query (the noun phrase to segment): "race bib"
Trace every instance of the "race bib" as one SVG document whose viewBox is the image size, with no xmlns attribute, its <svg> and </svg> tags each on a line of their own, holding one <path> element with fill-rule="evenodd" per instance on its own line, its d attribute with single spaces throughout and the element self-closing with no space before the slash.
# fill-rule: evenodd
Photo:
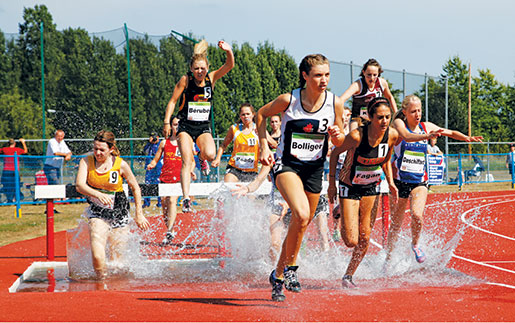
<svg viewBox="0 0 515 323">
<path fill-rule="evenodd" d="M 356 166 L 355 170 L 355 174 L 351 184 L 362 185 L 366 185 L 381 182 L 381 177 L 382 171 L 381 166 Z"/>
<path fill-rule="evenodd" d="M 400 168 L 401 171 L 418 174 L 423 174 L 425 165 L 425 153 L 421 152 L 417 152 L 406 150 L 405 149 L 404 153 Z"/>
<path fill-rule="evenodd" d="M 208 121 L 211 108 L 211 103 L 209 102 L 188 102 L 188 120 L 193 121 Z"/>
<path fill-rule="evenodd" d="M 234 158 L 235 164 L 236 167 L 240 169 L 253 169 L 255 164 L 255 153 L 250 153 L 240 152 L 235 154 Z"/>
<path fill-rule="evenodd" d="M 324 145 L 325 135 L 321 134 L 312 134 L 296 133 L 292 133 L 291 148 L 291 155 L 302 161 L 314 161 L 319 159 L 323 157 L 323 149 Z"/>
</svg>

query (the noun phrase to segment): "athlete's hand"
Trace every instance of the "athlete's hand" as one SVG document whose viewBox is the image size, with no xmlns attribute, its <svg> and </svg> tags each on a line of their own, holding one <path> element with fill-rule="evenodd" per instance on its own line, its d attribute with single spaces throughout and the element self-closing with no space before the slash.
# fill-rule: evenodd
<svg viewBox="0 0 515 323">
<path fill-rule="evenodd" d="M 337 190 L 336 187 L 335 182 L 330 180 L 329 183 L 329 185 L 327 191 L 329 202 L 333 203 L 334 201 L 335 203 Z"/>
<path fill-rule="evenodd" d="M 150 224 L 146 218 L 143 215 L 139 214 L 138 216 L 138 213 L 135 217 L 135 221 L 138 227 L 142 230 L 146 230 L 150 228 Z"/>
<path fill-rule="evenodd" d="M 168 124 L 164 124 L 163 129 L 163 134 L 165 138 L 169 138 L 170 136 L 171 131 L 171 127 L 169 123 Z"/>
<path fill-rule="evenodd" d="M 481 136 L 469 136 L 466 141 L 469 142 L 483 142 L 483 137 Z"/>
<path fill-rule="evenodd" d="M 436 131 L 430 131 L 428 135 L 428 139 L 435 139 L 441 136 L 444 130 L 443 129 L 439 129 Z"/>
<path fill-rule="evenodd" d="M 195 172 L 192 171 L 190 174 L 191 178 L 191 180 L 195 181 L 196 179 L 197 181 L 197 176 Z"/>
<path fill-rule="evenodd" d="M 218 47 L 223 50 L 226 51 L 232 50 L 232 48 L 229 44 L 222 40 L 218 42 Z"/>
<path fill-rule="evenodd" d="M 215 168 L 219 166 L 220 164 L 220 159 L 216 158 L 211 162 L 211 166 Z"/>
<path fill-rule="evenodd" d="M 147 166 L 147 170 L 149 170 L 153 169 L 156 165 L 157 164 L 153 161 L 151 161 Z"/>
<path fill-rule="evenodd" d="M 398 191 L 397 187 L 392 183 L 389 184 L 390 194 L 393 199 L 393 204 L 395 204 L 397 203 L 399 198 Z"/>
<path fill-rule="evenodd" d="M 240 198 L 241 196 L 245 196 L 250 193 L 250 188 L 246 185 L 239 183 L 237 183 L 235 188 L 231 189 L 232 195 L 233 196 L 237 196 L 237 198 Z"/>
<path fill-rule="evenodd" d="M 267 144 L 265 143 L 266 144 L 261 147 L 260 152 L 259 159 L 263 166 L 272 166 L 274 163 L 274 157 Z"/>
</svg>

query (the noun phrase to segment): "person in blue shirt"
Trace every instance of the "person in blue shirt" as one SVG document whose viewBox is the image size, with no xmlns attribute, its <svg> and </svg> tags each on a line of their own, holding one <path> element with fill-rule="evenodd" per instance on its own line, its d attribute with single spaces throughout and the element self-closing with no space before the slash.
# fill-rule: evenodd
<svg viewBox="0 0 515 323">
<path fill-rule="evenodd" d="M 145 156 L 145 169 L 147 169 L 148 164 L 152 161 L 157 152 L 161 141 L 155 131 L 150 134 L 149 140 L 144 147 L 143 151 Z M 162 158 L 153 169 L 146 170 L 145 178 L 145 184 L 159 184 L 159 177 L 161 173 L 161 169 L 163 164 Z M 143 208 L 150 206 L 151 197 L 145 197 L 144 199 Z M 157 207 L 161 207 L 161 199 L 159 196 L 158 199 Z"/>
</svg>

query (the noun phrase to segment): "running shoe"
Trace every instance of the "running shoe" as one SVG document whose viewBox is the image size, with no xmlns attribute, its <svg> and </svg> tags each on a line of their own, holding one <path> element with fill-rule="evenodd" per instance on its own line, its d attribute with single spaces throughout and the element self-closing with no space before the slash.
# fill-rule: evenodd
<svg viewBox="0 0 515 323">
<path fill-rule="evenodd" d="M 300 292 L 301 290 L 301 286 L 299 282 L 298 281 L 297 274 L 296 272 L 298 268 L 298 266 L 287 266 L 284 270 L 284 284 L 286 289 L 293 292 Z"/>
<path fill-rule="evenodd" d="M 269 281 L 272 286 L 272 300 L 278 302 L 282 302 L 285 300 L 285 296 L 283 292 L 283 288 L 284 280 L 280 279 L 277 279 L 275 275 L 276 270 L 273 270 L 270 275 L 269 277 Z"/>
<path fill-rule="evenodd" d="M 353 289 L 358 287 L 353 283 L 352 276 L 350 275 L 344 275 L 342 279 L 342 284 L 343 288 L 349 289 Z"/>
<path fill-rule="evenodd" d="M 423 263 L 426 259 L 425 253 L 421 250 L 418 246 L 412 245 L 412 249 L 415 254 L 416 261 L 419 263 Z"/>
<path fill-rule="evenodd" d="M 189 213 L 194 212 L 194 210 L 191 206 L 191 202 L 189 198 L 184 198 L 182 202 L 182 212 L 185 213 Z"/>
<path fill-rule="evenodd" d="M 162 242 L 163 245 L 168 245 L 172 244 L 173 241 L 176 236 L 176 232 L 172 231 L 167 231 L 165 237 Z"/>
<path fill-rule="evenodd" d="M 210 173 L 210 168 L 207 160 L 205 160 L 199 159 L 201 167 L 201 171 L 204 176 L 208 176 Z"/>
</svg>

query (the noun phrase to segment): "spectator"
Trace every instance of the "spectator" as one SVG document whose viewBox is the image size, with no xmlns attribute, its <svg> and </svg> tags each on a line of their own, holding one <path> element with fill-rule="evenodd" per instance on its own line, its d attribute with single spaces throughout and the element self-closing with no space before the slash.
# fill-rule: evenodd
<svg viewBox="0 0 515 323">
<path fill-rule="evenodd" d="M 507 156 L 506 161 L 506 167 L 508 168 L 510 175 L 514 175 L 512 174 L 513 170 L 513 157 L 515 153 L 515 143 L 514 145 L 513 143 L 509 145 L 510 150 Z"/>
<path fill-rule="evenodd" d="M 144 148 L 144 155 L 147 156 L 145 160 L 145 167 L 146 171 L 145 178 L 145 184 L 159 184 L 159 176 L 160 176 L 163 163 L 162 158 L 156 163 L 155 167 L 149 169 L 146 167 L 150 164 L 157 152 L 161 141 L 158 136 L 156 132 L 151 132 L 149 139 Z M 143 208 L 150 206 L 151 201 L 151 197 L 144 197 Z M 159 196 L 158 199 L 157 207 L 161 207 L 161 199 Z"/>
<path fill-rule="evenodd" d="M 15 198 L 15 166 L 14 157 L 4 157 L 4 166 L 1 179 L 2 186 L 2 192 L 6 195 L 7 203 L 13 202 Z M 19 140 L 23 147 L 23 149 L 16 146 L 15 140 L 10 138 L 7 146 L 0 149 L 0 155 L 13 156 L 15 153 L 19 155 L 28 153 L 28 150 L 24 139 L 20 138 Z M 20 199 L 23 199 L 23 196 L 20 191 Z"/>
<path fill-rule="evenodd" d="M 427 153 L 433 155 L 444 155 L 436 144 L 437 140 L 436 138 L 430 138 L 429 140 L 429 144 L 431 144 L 427 146 Z"/>
<path fill-rule="evenodd" d="M 44 171 L 48 181 L 48 185 L 54 185 L 61 184 L 61 171 L 63 164 L 64 160 L 68 161 L 71 160 L 72 153 L 67 145 L 64 140 L 65 134 L 63 130 L 56 130 L 55 137 L 49 140 L 47 147 L 46 156 L 53 156 L 51 157 L 47 157 L 44 166 Z"/>
</svg>

